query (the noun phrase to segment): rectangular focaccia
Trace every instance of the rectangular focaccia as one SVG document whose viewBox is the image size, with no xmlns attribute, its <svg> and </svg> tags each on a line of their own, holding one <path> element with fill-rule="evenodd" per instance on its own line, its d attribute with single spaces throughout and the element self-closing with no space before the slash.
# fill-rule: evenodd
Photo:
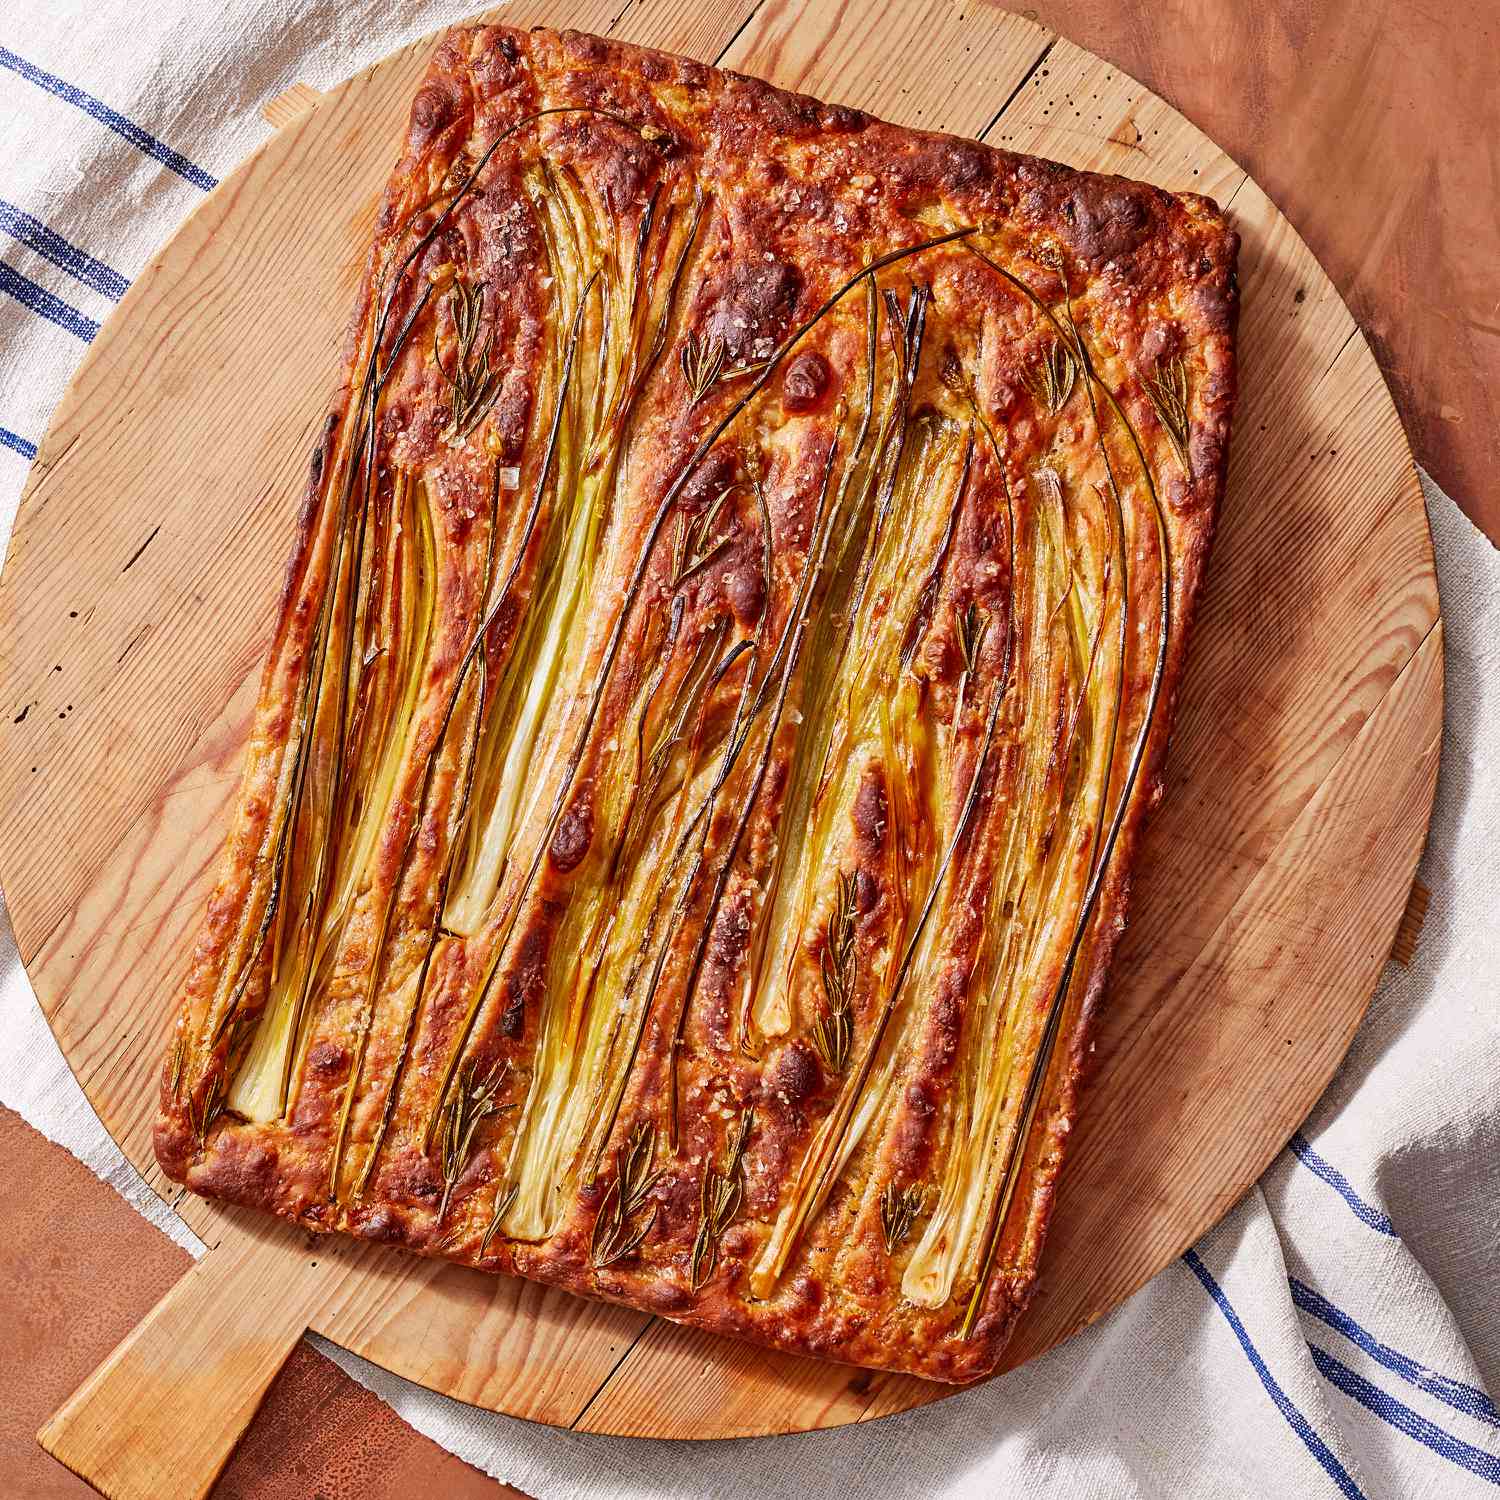
<svg viewBox="0 0 1500 1500">
<path fill-rule="evenodd" d="M 989 1373 L 1030 1294 L 1143 820 L 1158 792 L 1171 712 L 1222 486 L 1235 385 L 1236 237 L 1212 202 L 904 128 L 688 61 L 582 35 L 484 26 L 448 32 L 414 101 L 405 153 L 386 191 L 349 342 L 347 373 L 316 451 L 223 864 L 181 996 L 155 1136 L 162 1166 L 194 1191 L 798 1352 L 959 1382 Z"/>
</svg>

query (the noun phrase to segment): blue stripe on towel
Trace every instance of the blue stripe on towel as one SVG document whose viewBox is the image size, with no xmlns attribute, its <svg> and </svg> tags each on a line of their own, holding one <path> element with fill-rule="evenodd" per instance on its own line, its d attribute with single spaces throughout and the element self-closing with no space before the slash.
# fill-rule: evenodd
<svg viewBox="0 0 1500 1500">
<path fill-rule="evenodd" d="M 101 101 L 57 76 L 43 70 L 0 45 L 0 64 L 37 86 L 73 105 L 106 126 L 189 182 L 207 192 L 217 186 L 217 180 L 203 169 Z"/>
<path fill-rule="evenodd" d="M 34 460 L 37 453 L 36 445 L 26 439 L 0 425 L 0 446 L 11 449 L 29 460 Z"/>
<path fill-rule="evenodd" d="M 0 262 L 0 293 L 7 294 L 36 314 L 63 328 L 85 342 L 91 342 L 99 330 L 99 324 L 3 262 Z"/>
<path fill-rule="evenodd" d="M 1454 1437 L 1393 1397 L 1316 1345 L 1308 1345 L 1315 1364 L 1326 1380 L 1393 1427 L 1418 1441 L 1442 1457 L 1500 1487 L 1500 1457 Z"/>
<path fill-rule="evenodd" d="M 1295 1278 L 1288 1277 L 1294 1304 L 1342 1334 L 1378 1363 L 1436 1399 L 1462 1413 L 1500 1428 L 1500 1411 L 1486 1392 L 1476 1387 L 1436 1373 L 1419 1362 L 1381 1342 L 1316 1290 Z"/>
<path fill-rule="evenodd" d="M 1276 1381 L 1225 1294 L 1195 1250 L 1189 1249 L 1181 1258 L 1198 1279 L 1222 1313 L 1271 1399 L 1317 1461 L 1333 1479 L 1343 1494 L 1354 1500 L 1363 1500 L 1363 1493 L 1349 1473 Z"/>
<path fill-rule="evenodd" d="M 128 288 L 129 281 L 118 272 L 68 241 L 27 212 L 0 198 L 0 231 L 34 251 L 79 281 L 117 302 Z"/>
<path fill-rule="evenodd" d="M 1394 1238 L 1399 1238 L 1389 1217 L 1359 1196 L 1344 1175 L 1315 1151 L 1302 1132 L 1298 1131 L 1290 1138 L 1289 1147 L 1303 1165 L 1336 1191 L 1360 1220 L 1376 1231 Z"/>
</svg>

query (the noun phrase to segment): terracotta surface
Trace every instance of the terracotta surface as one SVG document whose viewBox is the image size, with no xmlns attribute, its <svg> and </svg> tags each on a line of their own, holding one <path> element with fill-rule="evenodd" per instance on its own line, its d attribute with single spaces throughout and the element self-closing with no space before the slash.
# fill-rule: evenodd
<svg viewBox="0 0 1500 1500">
<path fill-rule="evenodd" d="M 1500 266 L 1494 207 L 1500 185 L 1500 92 L 1493 86 L 1493 58 L 1500 39 L 1500 8 L 1490 0 L 1462 0 L 1434 11 L 1389 0 L 1282 0 L 1262 6 L 1203 0 L 1152 8 L 1101 0 L 1058 0 L 1026 11 L 1136 75 L 1209 133 L 1267 189 L 1313 247 L 1371 339 L 1405 418 L 1417 456 L 1472 517 L 1500 543 Z M 0 1363 L 0 1470 L 6 1494 L 47 1499 L 91 1493 L 34 1446 L 34 1429 L 181 1272 L 188 1259 L 64 1152 L 0 1110 L 0 1148 L 11 1168 L 12 1231 L 0 1247 L 0 1328 L 9 1356 Z M 515 1495 L 443 1453 L 308 1347 L 290 1362 L 219 1488 L 221 1497 Z"/>
<path fill-rule="evenodd" d="M 47 1456 L 33 1439 L 39 1425 L 183 1272 L 190 1259 L 64 1150 L 50 1143 L 9 1110 L 0 1109 L 0 1156 L 17 1191 L 0 1246 L 0 1491 L 15 1500 L 60 1500 L 93 1495 L 93 1490 Z M 440 1495 L 446 1500 L 496 1500 L 521 1493 L 494 1482 L 424 1438 L 314 1348 L 304 1343 L 292 1356 L 215 1491 L 215 1500 L 401 1500 Z"/>
<path fill-rule="evenodd" d="M 1500 541 L 1500 218 L 1500 94 L 1494 67 L 1500 47 L 1500 5 L 1494 0 L 1459 0 L 1433 7 L 1402 0 L 1178 0 L 1154 6 L 1107 0 L 1054 0 L 1023 11 L 1118 65 L 1179 109 L 1250 173 L 1307 240 L 1368 337 L 1401 410 L 1416 458 L 1499 546 Z"/>
</svg>

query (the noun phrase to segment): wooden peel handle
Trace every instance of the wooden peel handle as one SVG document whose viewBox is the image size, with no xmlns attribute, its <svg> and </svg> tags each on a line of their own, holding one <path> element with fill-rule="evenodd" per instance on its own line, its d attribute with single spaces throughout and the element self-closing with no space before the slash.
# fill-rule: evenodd
<svg viewBox="0 0 1500 1500">
<path fill-rule="evenodd" d="M 278 1373 L 343 1268 L 325 1241 L 307 1249 L 304 1236 L 275 1220 L 247 1226 L 228 1219 L 224 1236 L 161 1300 L 38 1432 L 38 1442 L 55 1458 L 111 1500 L 161 1500 L 165 1497 L 202 1497 L 209 1493 Z"/>
</svg>

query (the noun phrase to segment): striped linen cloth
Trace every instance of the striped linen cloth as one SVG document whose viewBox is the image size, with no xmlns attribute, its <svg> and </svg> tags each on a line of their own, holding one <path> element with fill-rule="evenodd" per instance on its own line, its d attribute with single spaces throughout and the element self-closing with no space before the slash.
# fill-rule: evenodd
<svg viewBox="0 0 1500 1500">
<path fill-rule="evenodd" d="M 1389 969 L 1348 1059 L 1321 1104 L 1263 1179 L 1213 1232 L 1101 1325 L 1013 1375 L 930 1408 L 858 1430 L 723 1444 L 643 1443 L 558 1433 L 442 1399 L 334 1349 L 328 1352 L 420 1429 L 481 1468 L 537 1496 L 924 1496 L 1048 1493 L 1054 1496 L 1476 1497 L 1500 1491 L 1500 1412 L 1486 1390 L 1500 1386 L 1500 926 L 1495 919 L 1500 888 L 1500 557 L 1443 494 L 1428 486 L 1447 632 L 1447 720 L 1435 820 L 1421 875 L 1434 895 L 1415 965 Z M 464 11 L 418 0 L 225 0 L 209 5 L 11 0 L 0 20 L 0 536 L 7 534 L 34 449 L 78 360 L 132 277 L 207 191 L 268 134 L 260 105 L 298 80 L 323 88 Z M 196 1248 L 192 1235 L 138 1179 L 90 1112 L 50 1037 L 7 937 L 0 940 L 0 1099 L 108 1179 L 163 1231 Z"/>
</svg>

